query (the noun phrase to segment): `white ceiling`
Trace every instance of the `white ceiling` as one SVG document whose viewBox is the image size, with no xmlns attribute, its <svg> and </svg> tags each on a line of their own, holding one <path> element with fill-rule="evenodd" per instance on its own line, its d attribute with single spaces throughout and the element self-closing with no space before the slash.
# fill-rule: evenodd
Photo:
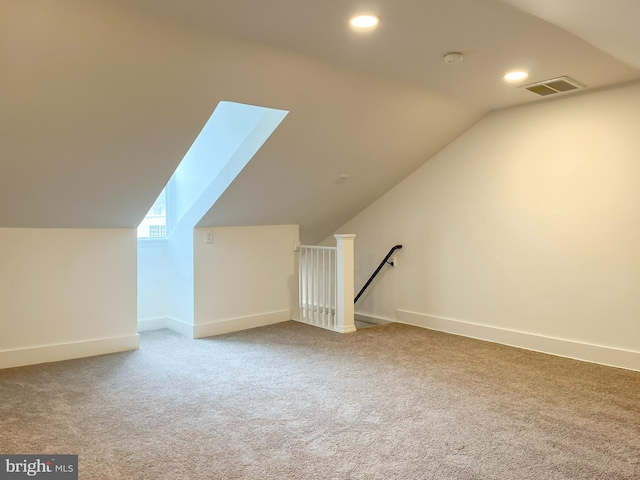
<svg viewBox="0 0 640 480">
<path fill-rule="evenodd" d="M 640 79 L 633 38 L 627 17 L 637 14 L 632 2 L 617 0 L 629 7 L 621 19 L 602 15 L 607 45 L 562 20 L 579 17 L 593 1 L 561 2 L 575 9 L 562 17 L 532 8 L 543 1 L 491 0 L 406 0 L 393 2 L 351 0 L 1 0 L 0 10 L 0 227 L 136 227 L 220 100 L 235 101 L 289 110 L 287 118 L 201 222 L 201 226 L 299 223 L 304 241 L 318 241 L 392 187 L 490 110 L 538 100 L 535 95 L 501 81 L 502 74 L 513 67 L 529 68 L 532 82 L 567 74 L 591 88 L 614 85 Z M 359 35 L 346 26 L 350 14 L 366 10 L 378 13 L 383 20 L 379 30 Z M 458 50 L 466 56 L 461 64 L 445 65 L 441 55 Z M 342 174 L 351 176 L 344 184 L 335 183 Z M 544 20 L 560 23 L 573 34 Z"/>
<path fill-rule="evenodd" d="M 634 0 L 504 0 L 509 3 L 544 20 L 560 27 L 574 34 L 612 56 L 640 70 L 640 1 Z"/>
<path fill-rule="evenodd" d="M 512 0 L 520 8 L 549 12 L 542 6 L 562 5 L 563 16 L 545 15 L 543 20 L 524 13 L 503 0 L 405 0 L 389 2 L 372 0 L 122 0 L 146 10 L 160 12 L 218 32 L 300 53 L 351 69 L 410 84 L 442 94 L 450 95 L 471 105 L 489 109 L 494 109 L 535 100 L 531 93 L 503 83 L 502 75 L 513 68 L 529 69 L 531 82 L 567 75 L 592 88 L 627 82 L 639 78 L 640 72 L 566 31 L 566 18 L 590 18 L 613 38 L 621 21 L 632 27 L 637 25 L 640 2 L 633 0 Z M 355 34 L 346 23 L 352 15 L 361 12 L 374 12 L 383 19 L 377 31 Z M 451 51 L 462 52 L 465 60 L 459 65 L 445 65 L 442 56 Z M 598 4 L 602 12 L 615 11 L 618 5 L 627 4 L 626 11 L 598 16 Z M 637 41 L 640 37 L 636 27 L 633 32 Z M 553 25 L 554 20 L 562 21 L 560 26 Z M 618 36 L 624 38 L 626 32 L 620 32 Z M 636 40 L 636 55 L 640 45 Z"/>
</svg>

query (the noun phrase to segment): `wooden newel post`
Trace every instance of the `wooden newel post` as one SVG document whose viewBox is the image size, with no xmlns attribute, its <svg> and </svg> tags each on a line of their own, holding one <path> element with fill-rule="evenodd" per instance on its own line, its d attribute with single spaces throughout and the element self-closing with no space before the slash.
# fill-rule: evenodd
<svg viewBox="0 0 640 480">
<path fill-rule="evenodd" d="M 350 333 L 356 331 L 354 319 L 354 244 L 355 234 L 334 234 L 337 242 L 337 261 L 336 284 L 337 290 L 336 301 L 337 319 L 336 330 L 342 333 Z"/>
</svg>

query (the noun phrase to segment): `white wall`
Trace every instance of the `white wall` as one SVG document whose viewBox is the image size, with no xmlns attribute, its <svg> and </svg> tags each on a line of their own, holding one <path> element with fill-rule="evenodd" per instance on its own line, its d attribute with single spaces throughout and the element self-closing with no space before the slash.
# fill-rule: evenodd
<svg viewBox="0 0 640 480">
<path fill-rule="evenodd" d="M 292 309 L 297 308 L 297 255 L 293 249 L 299 237 L 297 225 L 281 226 L 199 228 L 190 232 L 185 229 L 175 232 L 166 244 L 139 247 L 138 261 L 138 332 L 168 327 L 188 337 L 203 337 L 290 320 L 292 316 Z M 213 232 L 214 242 L 210 244 L 204 243 L 206 231 Z"/>
<path fill-rule="evenodd" d="M 132 349 L 138 347 L 138 336 L 136 332 L 136 229 L 21 229 L 1 228 L 0 233 L 0 341 L 0 368 L 46 362 Z"/>
<path fill-rule="evenodd" d="M 356 287 L 360 287 L 391 246 L 403 243 L 398 267 L 386 271 L 357 309 L 362 314 L 407 322 L 462 334 L 593 361 L 640 370 L 640 84 L 501 111 L 489 115 L 371 206 L 340 228 L 339 232 L 356 233 Z"/>
<path fill-rule="evenodd" d="M 178 227 L 174 228 L 167 240 L 168 266 L 168 319 L 171 323 L 167 326 L 191 338 L 194 319 L 194 283 L 193 264 L 194 260 L 193 251 L 193 228 L 183 223 Z"/>
<path fill-rule="evenodd" d="M 195 337 L 202 337 L 289 320 L 292 318 L 292 310 L 297 304 L 297 277 L 295 244 L 299 237 L 297 225 L 274 226 L 201 228 L 194 229 L 195 299 Z M 213 233 L 213 243 L 205 244 L 205 234 L 208 230 Z"/>
<path fill-rule="evenodd" d="M 167 322 L 169 327 L 188 336 L 193 336 L 194 318 L 194 272 L 193 229 L 269 137 L 286 115 L 286 111 L 227 102 L 221 102 L 179 166 L 173 178 L 172 195 L 175 201 L 173 207 L 177 209 L 175 222 L 169 234 L 167 247 L 168 257 L 168 287 L 169 307 Z M 235 130 L 235 135 L 229 135 L 228 128 Z M 226 128 L 219 130 L 225 124 Z"/>
<path fill-rule="evenodd" d="M 165 327 L 168 314 L 168 263 L 167 242 L 163 240 L 139 240 L 138 256 L 137 260 L 138 270 L 137 280 L 138 290 L 137 309 L 138 331 Z"/>
</svg>

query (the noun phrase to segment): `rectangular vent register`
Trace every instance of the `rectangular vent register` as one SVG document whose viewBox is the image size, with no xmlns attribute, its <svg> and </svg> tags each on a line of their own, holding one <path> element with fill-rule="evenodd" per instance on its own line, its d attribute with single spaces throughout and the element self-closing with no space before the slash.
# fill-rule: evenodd
<svg viewBox="0 0 640 480">
<path fill-rule="evenodd" d="M 525 85 L 521 87 L 540 96 L 545 96 L 569 92 L 585 88 L 585 86 L 568 77 L 565 76 L 539 82 L 533 84 Z"/>
</svg>

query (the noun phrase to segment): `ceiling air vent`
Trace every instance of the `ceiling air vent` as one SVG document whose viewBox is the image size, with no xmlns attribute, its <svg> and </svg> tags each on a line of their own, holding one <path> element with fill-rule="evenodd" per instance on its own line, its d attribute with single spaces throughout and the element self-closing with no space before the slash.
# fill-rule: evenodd
<svg viewBox="0 0 640 480">
<path fill-rule="evenodd" d="M 522 86 L 524 88 L 540 96 L 545 96 L 563 93 L 585 88 L 583 85 L 568 77 L 565 76 Z"/>
</svg>

